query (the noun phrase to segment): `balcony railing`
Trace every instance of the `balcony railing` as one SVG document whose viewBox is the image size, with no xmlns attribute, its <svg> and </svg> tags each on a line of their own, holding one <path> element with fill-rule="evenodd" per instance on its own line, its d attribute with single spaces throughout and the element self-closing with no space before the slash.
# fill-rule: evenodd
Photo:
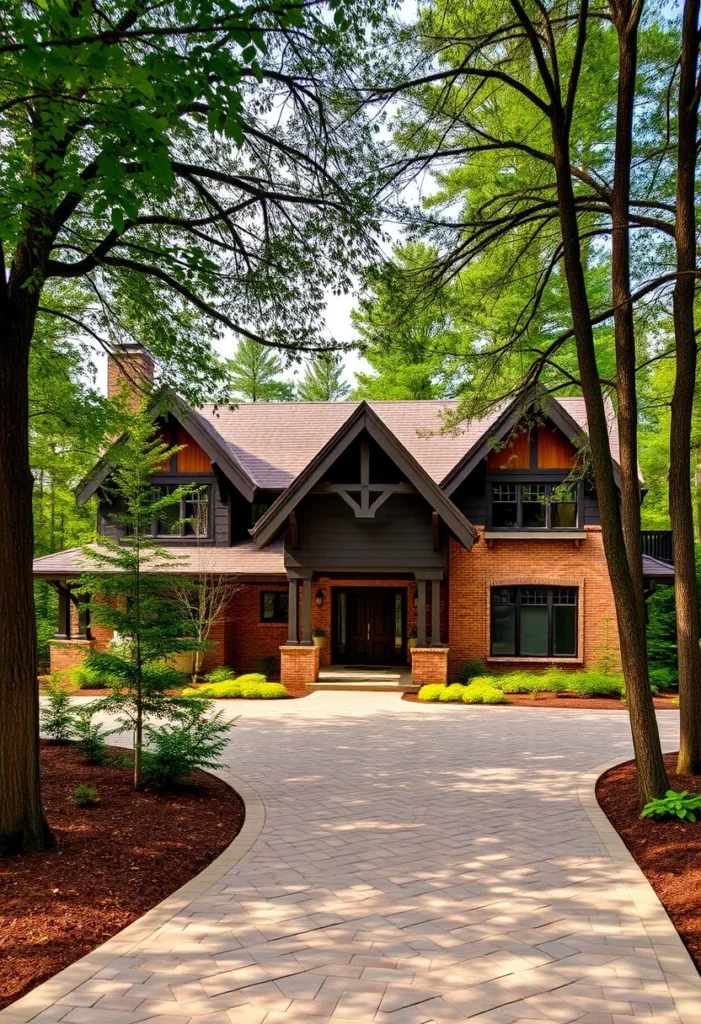
<svg viewBox="0 0 701 1024">
<path fill-rule="evenodd" d="M 672 539 L 672 532 L 663 530 L 642 530 L 642 550 L 644 554 L 669 564 L 674 564 L 674 557 Z"/>
</svg>

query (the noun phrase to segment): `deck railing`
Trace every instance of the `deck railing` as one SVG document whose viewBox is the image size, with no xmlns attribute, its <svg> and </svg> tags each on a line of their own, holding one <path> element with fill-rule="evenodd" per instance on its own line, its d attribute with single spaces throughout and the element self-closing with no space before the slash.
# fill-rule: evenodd
<svg viewBox="0 0 701 1024">
<path fill-rule="evenodd" d="M 664 530 L 642 530 L 642 550 L 644 554 L 670 564 L 674 564 L 674 559 L 672 539 L 672 532 Z"/>
</svg>

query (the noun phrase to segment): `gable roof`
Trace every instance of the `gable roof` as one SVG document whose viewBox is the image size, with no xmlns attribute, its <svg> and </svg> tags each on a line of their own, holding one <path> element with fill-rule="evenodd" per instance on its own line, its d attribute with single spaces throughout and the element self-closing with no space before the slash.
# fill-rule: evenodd
<svg viewBox="0 0 701 1024">
<path fill-rule="evenodd" d="M 319 482 L 330 467 L 360 433 L 366 431 L 382 448 L 463 545 L 469 550 L 476 536 L 475 529 L 444 493 L 433 479 L 368 403 L 360 402 L 352 413 L 258 521 L 251 532 L 258 547 L 264 547 L 275 537 L 296 505 Z"/>
<path fill-rule="evenodd" d="M 163 387 L 155 399 L 152 408 L 153 413 L 158 416 L 169 413 L 183 426 L 212 462 L 237 489 L 251 502 L 254 498 L 256 485 L 230 446 L 223 439 L 208 419 L 192 408 L 170 389 Z M 123 441 L 119 438 L 113 442 L 107 453 L 101 458 L 88 476 L 77 486 L 76 499 L 79 506 L 85 504 L 109 475 L 112 469 L 108 452 Z"/>
<path fill-rule="evenodd" d="M 245 403 L 233 408 L 204 405 L 197 413 L 225 443 L 257 487 L 263 490 L 281 491 L 286 489 L 359 408 L 360 402 L 325 403 L 292 402 L 288 403 Z M 416 400 L 412 401 L 369 401 L 365 403 L 376 415 L 436 483 L 441 484 L 502 416 L 508 405 L 502 404 L 486 416 L 463 422 L 454 429 L 441 434 L 445 415 L 458 409 L 458 400 Z M 585 434 L 587 421 L 584 399 L 580 397 L 549 399 Z M 611 401 L 607 399 L 611 449 L 614 460 L 619 458 L 617 422 Z"/>
<path fill-rule="evenodd" d="M 492 451 L 492 439 L 504 440 L 522 419 L 525 408 L 537 401 L 542 411 L 570 441 L 587 436 L 587 415 L 583 398 L 558 398 L 537 391 L 531 399 L 517 398 L 495 410 L 496 418 L 468 450 L 440 483 L 447 494 L 452 494 L 476 467 L 478 463 Z M 605 396 L 605 411 L 609 429 L 609 440 L 613 460 L 616 484 L 620 487 L 620 471 L 618 462 L 620 455 L 617 422 L 611 399 Z"/>
</svg>

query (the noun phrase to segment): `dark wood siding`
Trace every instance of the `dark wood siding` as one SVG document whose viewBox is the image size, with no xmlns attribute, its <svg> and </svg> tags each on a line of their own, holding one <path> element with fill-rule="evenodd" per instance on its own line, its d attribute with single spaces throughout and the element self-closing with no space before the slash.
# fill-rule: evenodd
<svg viewBox="0 0 701 1024">
<path fill-rule="evenodd" d="M 445 544 L 436 552 L 433 548 L 432 511 L 423 498 L 412 494 L 398 494 L 391 497 L 383 504 L 372 519 L 356 518 L 351 508 L 337 495 L 311 495 L 303 501 L 297 511 L 299 530 L 298 549 L 285 551 L 285 564 L 289 567 L 303 567 L 329 571 L 413 571 L 417 569 L 443 569 L 446 557 Z"/>
<path fill-rule="evenodd" d="M 486 525 L 487 506 L 486 495 L 486 477 L 485 464 L 481 463 L 460 486 L 452 497 L 454 503 L 473 525 Z"/>
</svg>

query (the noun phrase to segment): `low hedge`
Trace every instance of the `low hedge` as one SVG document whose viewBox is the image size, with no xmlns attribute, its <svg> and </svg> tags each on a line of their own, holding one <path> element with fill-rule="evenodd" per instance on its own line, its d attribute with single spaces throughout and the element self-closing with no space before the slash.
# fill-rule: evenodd
<svg viewBox="0 0 701 1024">
<path fill-rule="evenodd" d="M 418 700 L 428 702 L 504 703 L 508 694 L 528 694 L 568 692 L 588 697 L 626 697 L 622 674 L 610 675 L 596 671 L 568 673 L 558 668 L 552 668 L 543 673 L 514 672 L 502 675 L 484 675 L 475 677 L 466 685 L 460 683 L 446 684 L 429 684 L 422 687 L 418 694 Z"/>
<path fill-rule="evenodd" d="M 195 688 L 187 688 L 183 690 L 183 696 L 195 696 L 211 698 L 278 699 L 288 697 L 288 692 L 283 684 L 267 682 L 265 675 L 255 673 L 250 673 L 237 678 L 215 683 L 207 683 Z"/>
</svg>

